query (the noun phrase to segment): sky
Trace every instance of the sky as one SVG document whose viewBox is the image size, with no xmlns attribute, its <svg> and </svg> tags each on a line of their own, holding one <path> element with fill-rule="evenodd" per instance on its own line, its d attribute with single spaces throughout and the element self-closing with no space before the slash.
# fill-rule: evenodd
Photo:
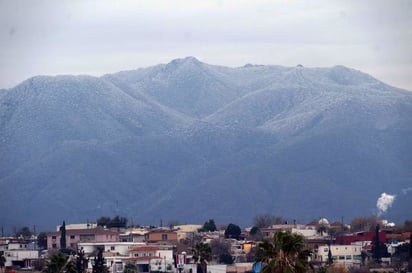
<svg viewBox="0 0 412 273">
<path fill-rule="evenodd" d="M 270 0 L 216 0 L 212 1 L 168 0 L 133 1 L 129 0 L 59 0 L 0 0 L 0 88 L 10 88 L 35 75 L 82 74 L 99 76 L 104 74 L 150 66 L 189 56 L 193 56 L 206 63 L 235 67 L 248 63 L 255 64 L 294 66 L 301 64 L 307 67 L 326 67 L 342 65 L 360 70 L 396 87 L 412 90 L 412 0 Z"/>
</svg>

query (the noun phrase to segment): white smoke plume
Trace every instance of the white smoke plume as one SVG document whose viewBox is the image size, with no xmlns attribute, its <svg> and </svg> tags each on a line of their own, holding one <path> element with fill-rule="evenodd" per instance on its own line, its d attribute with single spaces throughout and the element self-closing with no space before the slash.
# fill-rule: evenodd
<svg viewBox="0 0 412 273">
<path fill-rule="evenodd" d="M 376 205 L 378 209 L 378 216 L 379 216 L 386 212 L 389 207 L 391 207 L 396 197 L 396 195 L 392 195 L 384 193 L 382 193 L 380 197 L 378 199 Z"/>
</svg>

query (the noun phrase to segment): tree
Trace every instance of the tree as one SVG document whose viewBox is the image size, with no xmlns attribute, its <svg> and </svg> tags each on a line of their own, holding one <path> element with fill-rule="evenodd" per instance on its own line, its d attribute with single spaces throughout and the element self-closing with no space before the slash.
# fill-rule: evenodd
<svg viewBox="0 0 412 273">
<path fill-rule="evenodd" d="M 60 249 L 65 249 L 66 247 L 66 230 L 65 221 L 63 221 L 63 223 L 61 227 L 60 228 Z"/>
<path fill-rule="evenodd" d="M 233 258 L 231 254 L 229 253 L 223 253 L 219 255 L 219 262 L 220 264 L 224 264 L 229 265 L 234 263 Z"/>
<path fill-rule="evenodd" d="M 311 256 L 311 251 L 305 248 L 304 236 L 297 234 L 293 234 L 289 232 L 277 232 L 271 239 L 267 239 L 258 245 L 259 250 L 257 254 L 256 262 L 261 262 L 263 266 L 261 272 L 264 273 L 306 273 L 308 269 L 311 265 L 308 261 L 309 256 Z"/>
<path fill-rule="evenodd" d="M 351 227 L 352 231 L 373 231 L 373 230 L 377 223 L 378 222 L 376 216 L 370 216 L 368 217 L 361 217 L 352 219 L 351 223 Z"/>
<path fill-rule="evenodd" d="M 109 227 L 121 228 L 125 228 L 127 227 L 127 223 L 128 221 L 126 217 L 115 216 L 112 220 Z"/>
<path fill-rule="evenodd" d="M 126 217 L 115 216 L 112 220 L 110 217 L 101 217 L 96 220 L 98 226 L 104 226 L 108 228 L 113 228 L 111 227 L 118 228 L 125 228 L 127 227 L 127 223 L 128 221 Z"/>
<path fill-rule="evenodd" d="M 194 249 L 193 250 L 193 260 L 197 263 L 199 263 L 198 270 L 199 268 L 202 273 L 207 273 L 207 262 L 210 262 L 212 259 L 212 252 L 210 246 L 207 244 L 201 242 L 196 244 Z"/>
<path fill-rule="evenodd" d="M 43 259 L 36 259 L 38 260 L 33 260 L 32 263 L 33 269 L 36 271 L 43 271 L 43 270 L 46 266 L 46 261 Z"/>
<path fill-rule="evenodd" d="M 327 230 L 327 227 L 325 225 L 321 224 L 320 223 L 317 227 L 317 232 L 320 233 L 321 236 L 323 236 L 323 232 L 324 234 Z"/>
<path fill-rule="evenodd" d="M 400 230 L 404 232 L 412 232 L 412 220 L 406 220 L 403 225 L 403 226 L 400 227 Z"/>
<path fill-rule="evenodd" d="M 263 235 L 259 227 L 253 226 L 255 227 L 252 227 L 249 233 L 250 240 L 251 239 L 255 241 L 259 241 L 263 239 Z"/>
<path fill-rule="evenodd" d="M 77 273 L 85 273 L 88 267 L 88 258 L 86 258 L 83 248 L 79 248 L 81 249 L 78 249 L 76 257 L 76 267 Z"/>
<path fill-rule="evenodd" d="M 33 234 L 30 230 L 30 228 L 26 226 L 24 227 L 23 227 L 16 232 L 15 236 L 18 237 L 22 237 L 26 239 L 30 238 Z"/>
<path fill-rule="evenodd" d="M 201 229 L 201 231 L 208 231 L 212 232 L 217 230 L 215 223 L 213 219 L 208 219 L 210 220 L 206 221 Z"/>
<path fill-rule="evenodd" d="M 124 273 L 137 273 L 137 269 L 136 265 L 131 262 L 127 262 L 124 268 Z"/>
<path fill-rule="evenodd" d="M 44 232 L 40 232 L 37 237 L 37 244 L 40 249 L 47 249 L 47 234 Z"/>
<path fill-rule="evenodd" d="M 98 226 L 103 226 L 101 227 L 105 226 L 108 227 L 109 223 L 110 225 L 111 219 L 110 217 L 103 217 L 105 216 L 98 218 L 96 221 L 96 222 Z"/>
<path fill-rule="evenodd" d="M 268 214 L 262 214 L 264 215 L 259 215 L 255 216 L 254 220 L 253 225 L 259 228 L 264 228 L 268 227 L 272 225 L 278 224 L 282 224 L 284 221 L 285 220 L 281 217 L 276 216 Z"/>
<path fill-rule="evenodd" d="M 224 234 L 226 238 L 230 238 L 239 239 L 240 237 L 241 231 L 240 227 L 234 224 L 230 223 L 227 227 Z"/>
<path fill-rule="evenodd" d="M 74 273 L 76 272 L 74 263 L 70 260 L 68 255 L 65 254 L 60 251 L 58 251 L 51 255 L 49 259 L 46 263 L 46 267 L 43 272 L 46 273 L 64 273 L 62 272 L 70 273 Z"/>
<path fill-rule="evenodd" d="M 229 254 L 231 258 L 230 252 L 231 246 L 231 245 L 229 242 L 223 239 L 214 239 L 210 242 L 210 246 L 213 257 L 217 257 L 217 261 L 218 259 L 219 263 L 223 263 L 228 264 L 225 262 L 221 262 L 221 258 L 223 255 L 223 259 L 227 259 L 227 255 L 225 254 Z"/>
<path fill-rule="evenodd" d="M 0 272 L 4 272 L 4 268 L 6 261 L 6 259 L 4 255 L 4 251 L 0 251 Z"/>
<path fill-rule="evenodd" d="M 386 245 L 379 240 L 379 232 L 380 226 L 378 225 L 376 225 L 375 231 L 375 235 L 373 239 L 372 256 L 377 263 L 380 263 L 382 257 L 389 257 L 389 253 L 388 253 Z"/>
<path fill-rule="evenodd" d="M 99 247 L 97 257 L 94 257 L 94 262 L 92 268 L 92 273 L 109 273 L 109 271 L 106 265 L 106 261 L 103 256 L 103 249 Z"/>
</svg>

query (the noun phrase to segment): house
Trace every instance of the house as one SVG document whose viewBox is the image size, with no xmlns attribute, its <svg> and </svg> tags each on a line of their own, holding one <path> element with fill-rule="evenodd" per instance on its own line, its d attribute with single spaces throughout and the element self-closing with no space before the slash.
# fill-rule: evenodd
<svg viewBox="0 0 412 273">
<path fill-rule="evenodd" d="M 148 243 L 155 243 L 168 244 L 172 243 L 176 244 L 177 242 L 177 232 L 171 230 L 157 229 L 158 230 L 153 230 L 145 234 L 145 241 Z"/>
<path fill-rule="evenodd" d="M 140 246 L 136 247 L 131 250 L 128 258 L 122 259 L 124 265 L 129 262 L 134 263 L 138 269 L 138 272 L 144 273 L 145 272 L 175 272 L 174 260 L 173 255 L 173 250 L 171 246 L 170 249 L 164 249 L 157 246 L 152 246 L 149 245 L 145 246 Z"/>
<path fill-rule="evenodd" d="M 30 241 L 18 239 L 12 239 L 5 242 L 1 244 L 1 248 L 0 251 L 3 252 L 4 257 L 6 258 L 5 267 L 12 268 L 28 268 L 32 266 L 32 262 L 39 259 L 39 250 L 35 241 Z"/>
<path fill-rule="evenodd" d="M 365 242 L 374 241 L 374 239 L 376 232 L 372 231 L 368 232 L 359 232 L 352 234 L 347 234 L 340 236 L 336 236 L 336 244 L 347 245 L 349 245 L 355 242 Z M 379 242 L 386 243 L 387 239 L 386 232 L 381 231 L 378 232 Z"/>
<path fill-rule="evenodd" d="M 148 229 L 144 228 L 129 228 L 119 235 L 119 240 L 122 242 L 144 242 L 145 240 L 145 236 L 149 231 Z"/>
<path fill-rule="evenodd" d="M 137 242 L 108 242 L 100 243 L 102 242 L 97 242 L 91 243 L 93 242 L 81 243 L 82 242 L 78 243 L 78 247 L 83 249 L 84 253 L 88 256 L 90 256 L 97 252 L 98 249 L 101 248 L 107 257 L 109 252 L 110 253 L 112 254 L 109 256 L 119 256 L 128 257 L 131 250 L 136 247 L 138 246 L 142 246 L 146 245 L 145 243 Z"/>
<path fill-rule="evenodd" d="M 362 247 L 359 245 L 331 245 L 330 250 L 332 255 L 333 263 L 336 264 L 340 264 L 344 265 L 348 267 L 355 266 L 360 266 L 362 259 L 361 255 Z M 329 245 L 320 245 L 315 252 L 315 261 L 322 263 L 327 263 L 329 250 Z"/>
<path fill-rule="evenodd" d="M 97 228 L 77 229 L 66 229 L 66 247 L 69 248 L 76 249 L 78 244 L 78 243 L 93 242 L 98 242 L 102 243 L 107 242 L 114 242 L 119 241 L 119 232 L 115 229 L 106 229 L 102 227 L 95 227 Z M 59 249 L 62 247 L 60 246 L 61 232 L 47 232 L 47 249 Z"/>
<path fill-rule="evenodd" d="M 65 224 L 65 229 L 68 230 L 73 230 L 88 229 L 94 229 L 98 227 L 97 223 L 78 223 L 76 224 Z M 59 225 L 56 227 L 56 231 L 60 231 L 61 225 Z"/>
<path fill-rule="evenodd" d="M 292 232 L 292 230 L 304 230 L 308 228 L 306 225 L 298 224 L 278 224 L 265 228 L 261 228 L 261 232 L 264 237 L 273 237 L 276 232 L 283 231 L 287 231 Z"/>
</svg>

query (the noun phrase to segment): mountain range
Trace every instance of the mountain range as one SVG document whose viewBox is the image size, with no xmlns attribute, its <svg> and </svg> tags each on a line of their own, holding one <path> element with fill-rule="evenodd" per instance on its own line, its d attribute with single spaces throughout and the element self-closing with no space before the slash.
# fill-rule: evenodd
<svg viewBox="0 0 412 273">
<path fill-rule="evenodd" d="M 206 64 L 193 56 L 150 67 L 104 75 L 100 77 L 63 75 L 33 77 L 10 89 L 0 90 L 0 222 L 7 227 L 26 225 L 49 229 L 62 222 L 80 222 L 93 221 L 101 216 L 125 215 L 133 224 L 156 224 L 177 221 L 181 223 L 202 223 L 211 218 L 222 224 L 233 223 L 250 227 L 255 216 L 268 213 L 303 222 L 324 217 L 334 220 L 377 214 L 376 201 L 382 192 L 396 195 L 394 204 L 383 216 L 393 221 L 402 221 L 411 217 L 412 192 L 405 190 L 412 186 L 412 92 L 392 87 L 362 72 L 342 66 L 323 68 L 290 67 L 250 64 L 235 68 Z"/>
</svg>

